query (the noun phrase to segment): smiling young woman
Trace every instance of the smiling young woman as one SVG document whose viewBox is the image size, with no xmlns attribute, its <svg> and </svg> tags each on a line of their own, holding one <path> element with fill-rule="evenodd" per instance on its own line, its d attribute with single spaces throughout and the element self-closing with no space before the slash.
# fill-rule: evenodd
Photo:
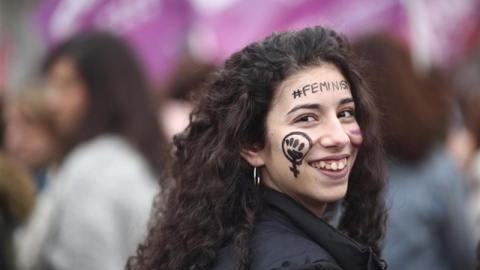
<svg viewBox="0 0 480 270">
<path fill-rule="evenodd" d="M 349 86 L 342 90 L 324 90 L 314 93 L 308 93 L 302 98 L 292 98 L 292 92 L 314 81 L 329 81 L 338 82 L 346 80 L 338 69 L 332 64 L 326 63 L 317 67 L 305 70 L 283 81 L 279 86 L 266 119 L 266 128 L 267 132 L 266 141 L 267 147 L 242 152 L 242 155 L 250 165 L 259 168 L 264 185 L 289 196 L 320 218 L 328 203 L 338 201 L 346 195 L 349 175 L 355 161 L 362 139 L 357 122 L 354 117 L 355 106 Z M 283 152 L 284 145 L 282 141 L 287 137 L 299 140 L 297 147 L 290 147 L 293 151 L 301 145 L 300 140 L 305 139 L 312 143 L 300 149 L 301 158 L 293 162 L 288 153 Z M 292 175 L 292 169 L 295 163 L 297 173 Z"/>
<path fill-rule="evenodd" d="M 362 80 L 356 58 L 351 54 L 348 43 L 342 36 L 327 28 L 317 27 L 296 31 L 276 33 L 261 41 L 252 44 L 231 56 L 217 73 L 207 88 L 207 92 L 192 113 L 189 127 L 174 140 L 177 149 L 169 180 L 165 182 L 157 210 L 156 220 L 144 244 L 139 247 L 136 257 L 131 257 L 129 269 L 378 269 L 385 269 L 385 264 L 376 256 L 380 254 L 379 242 L 384 233 L 385 209 L 381 194 L 384 184 L 383 152 L 378 133 L 377 114 L 370 95 Z M 333 210 L 339 215 L 338 226 L 328 224 Z"/>
</svg>

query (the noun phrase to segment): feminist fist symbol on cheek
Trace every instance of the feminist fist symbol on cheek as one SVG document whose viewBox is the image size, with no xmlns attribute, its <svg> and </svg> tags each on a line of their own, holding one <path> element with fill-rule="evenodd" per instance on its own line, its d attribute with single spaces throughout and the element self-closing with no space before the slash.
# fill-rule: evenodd
<svg viewBox="0 0 480 270">
<path fill-rule="evenodd" d="M 312 145 L 312 141 L 308 135 L 302 132 L 293 132 L 286 135 L 283 140 L 282 144 L 282 148 L 283 152 L 286 157 L 293 165 L 289 168 L 293 173 L 294 177 L 297 177 L 300 173 L 296 166 L 301 165 L 303 159 L 306 154 L 310 149 Z"/>
</svg>

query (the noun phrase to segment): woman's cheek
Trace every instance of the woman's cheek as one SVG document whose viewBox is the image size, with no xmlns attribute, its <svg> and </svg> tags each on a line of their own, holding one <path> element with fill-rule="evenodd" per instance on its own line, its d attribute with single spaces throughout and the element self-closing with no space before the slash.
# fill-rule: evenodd
<svg viewBox="0 0 480 270">
<path fill-rule="evenodd" d="M 351 143 L 353 147 L 357 148 L 357 149 L 361 147 L 363 140 L 362 132 L 361 132 L 360 128 L 357 127 L 350 130 L 349 131 Z"/>
<path fill-rule="evenodd" d="M 282 150 L 287 160 L 291 163 L 290 170 L 295 178 L 301 173 L 297 167 L 301 165 L 304 158 L 313 145 L 313 142 L 309 135 L 303 132 L 299 131 L 295 131 L 288 134 L 283 138 L 282 143 Z"/>
</svg>

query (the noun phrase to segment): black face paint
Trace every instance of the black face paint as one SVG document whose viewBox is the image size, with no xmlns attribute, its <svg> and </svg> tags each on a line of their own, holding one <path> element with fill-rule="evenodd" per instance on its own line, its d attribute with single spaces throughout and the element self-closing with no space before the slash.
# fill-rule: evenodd
<svg viewBox="0 0 480 270">
<path fill-rule="evenodd" d="M 314 93 L 326 91 L 331 91 L 348 90 L 349 88 L 348 83 L 345 79 L 340 81 L 334 81 L 316 82 L 309 84 L 307 84 L 300 88 L 292 91 L 292 95 L 294 99 L 299 98 L 303 96 L 307 96 L 307 93 Z"/>
<path fill-rule="evenodd" d="M 286 157 L 293 165 L 289 168 L 293 173 L 294 177 L 297 177 L 300 173 L 297 168 L 297 165 L 301 165 L 302 161 L 306 154 L 310 149 L 313 143 L 310 137 L 306 133 L 300 132 L 293 132 L 286 135 L 283 140 L 282 144 L 282 148 L 283 152 Z"/>
</svg>

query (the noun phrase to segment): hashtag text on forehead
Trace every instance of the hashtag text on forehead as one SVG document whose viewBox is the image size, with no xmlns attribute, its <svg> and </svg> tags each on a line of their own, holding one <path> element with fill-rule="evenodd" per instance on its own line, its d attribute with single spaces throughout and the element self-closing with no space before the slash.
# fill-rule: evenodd
<svg viewBox="0 0 480 270">
<path fill-rule="evenodd" d="M 342 80 L 340 81 L 318 82 L 307 84 L 302 87 L 295 90 L 293 90 L 292 95 L 294 99 L 299 98 L 303 96 L 307 96 L 308 93 L 312 94 L 320 92 L 329 91 L 349 90 L 348 82 L 346 80 Z"/>
</svg>

